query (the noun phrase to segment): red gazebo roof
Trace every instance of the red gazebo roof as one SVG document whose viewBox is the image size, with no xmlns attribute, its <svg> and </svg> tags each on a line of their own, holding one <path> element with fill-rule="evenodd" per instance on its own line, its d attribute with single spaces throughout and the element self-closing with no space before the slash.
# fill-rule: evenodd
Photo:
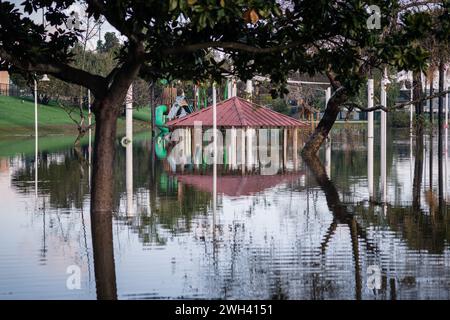
<svg viewBox="0 0 450 320">
<path fill-rule="evenodd" d="M 306 122 L 300 121 L 293 118 L 274 111 L 268 108 L 254 104 L 244 99 L 237 97 L 232 97 L 217 104 L 217 126 L 220 127 L 304 127 L 308 126 Z M 169 128 L 182 127 L 193 127 L 195 122 L 201 122 L 202 126 L 212 127 L 213 114 L 212 106 L 194 112 L 182 118 L 172 120 L 166 123 Z"/>
</svg>

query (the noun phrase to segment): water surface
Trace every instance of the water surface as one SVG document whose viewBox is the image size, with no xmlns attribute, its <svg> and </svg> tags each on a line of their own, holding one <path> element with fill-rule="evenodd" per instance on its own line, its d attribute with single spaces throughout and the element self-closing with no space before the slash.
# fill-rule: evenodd
<svg viewBox="0 0 450 320">
<path fill-rule="evenodd" d="M 51 148 L 43 143 L 38 155 L 37 190 L 34 149 L 23 153 L 17 150 L 17 141 L 2 141 L 0 151 L 0 299 L 94 299 L 99 298 L 144 299 L 178 298 L 237 299 L 450 299 L 450 222 L 446 206 L 440 207 L 437 195 L 438 175 L 437 138 L 431 144 L 428 136 L 424 137 L 423 160 L 417 159 L 416 140 L 400 129 L 389 132 L 387 154 L 387 203 L 382 203 L 380 192 L 379 139 L 375 138 L 374 201 L 370 201 L 368 192 L 366 135 L 364 131 L 343 132 L 333 132 L 331 160 L 328 168 L 331 172 L 331 189 L 337 191 L 338 199 L 316 181 L 310 169 L 300 159 L 298 170 L 288 169 L 282 174 L 262 179 L 256 174 L 240 174 L 220 169 L 217 212 L 213 212 L 212 178 L 210 168 L 173 172 L 167 161 L 155 160 L 152 154 L 151 138 L 144 134 L 136 139 L 134 145 L 133 214 L 127 213 L 127 199 L 125 179 L 125 149 L 118 146 L 115 166 L 115 211 L 111 217 L 91 221 L 89 210 L 89 165 L 66 144 Z M 81 289 L 69 290 L 66 285 L 68 266 L 79 266 L 81 270 Z M 369 265 L 379 267 L 381 274 L 381 288 L 375 291 L 367 286 Z M 420 178 L 420 186 L 414 188 L 414 178 Z M 88 148 L 85 144 L 82 151 L 87 160 Z M 325 165 L 325 151 L 319 154 Z M 94 238 L 91 229 L 92 223 L 96 225 Z M 444 179 L 446 190 L 450 187 L 448 179 Z M 20 143 L 33 145 L 35 140 Z M 447 169 L 448 155 L 443 161 Z"/>
</svg>

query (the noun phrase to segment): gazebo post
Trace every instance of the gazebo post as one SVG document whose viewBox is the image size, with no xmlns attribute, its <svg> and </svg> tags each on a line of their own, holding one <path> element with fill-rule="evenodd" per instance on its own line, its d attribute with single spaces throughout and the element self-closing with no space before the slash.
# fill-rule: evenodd
<svg viewBox="0 0 450 320">
<path fill-rule="evenodd" d="M 298 164 L 298 130 L 299 129 L 295 128 L 293 130 L 293 153 L 294 169 L 297 170 Z"/>
<path fill-rule="evenodd" d="M 253 153 L 252 144 L 252 132 L 251 128 L 247 127 L 246 126 L 247 144 L 246 148 L 247 150 L 247 156 L 246 163 L 248 170 L 251 170 L 253 158 L 252 160 Z"/>
<path fill-rule="evenodd" d="M 194 164 L 195 162 L 195 146 L 193 137 L 193 133 L 194 129 L 193 128 L 189 128 L 189 133 L 190 139 L 189 143 L 191 158 L 191 163 Z"/>
<path fill-rule="evenodd" d="M 234 169 L 236 168 L 237 158 L 237 142 L 236 144 L 237 136 L 237 131 L 235 127 L 232 127 L 231 130 L 231 159 L 232 169 Z"/>
<path fill-rule="evenodd" d="M 245 135 L 246 133 L 244 127 L 241 127 L 240 131 L 241 139 L 241 154 L 240 159 L 242 174 L 245 174 L 245 154 L 246 156 L 245 149 L 245 139 L 246 139 Z"/>
<path fill-rule="evenodd" d="M 287 130 L 285 127 L 283 130 L 283 164 L 285 170 L 287 166 Z"/>
</svg>

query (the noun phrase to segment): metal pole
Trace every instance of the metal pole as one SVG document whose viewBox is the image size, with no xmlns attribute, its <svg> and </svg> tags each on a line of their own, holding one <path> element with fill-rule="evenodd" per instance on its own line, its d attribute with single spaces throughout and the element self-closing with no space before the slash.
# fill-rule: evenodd
<svg viewBox="0 0 450 320">
<path fill-rule="evenodd" d="M 35 111 L 34 109 L 35 115 L 35 196 L 37 199 L 38 193 L 38 106 L 37 85 L 37 81 L 35 78 L 34 83 L 34 93 Z"/>
<path fill-rule="evenodd" d="M 386 148 L 387 120 L 387 116 L 385 111 L 381 111 L 381 175 L 382 197 L 382 201 L 386 203 L 387 193 L 387 180 L 386 171 L 387 173 L 386 166 Z M 387 107 L 387 92 L 386 94 L 387 85 L 389 81 L 387 75 L 387 70 L 385 67 L 383 78 L 381 84 L 381 102 L 383 106 Z"/>
<path fill-rule="evenodd" d="M 410 134 L 411 136 L 413 132 L 413 128 L 414 116 L 413 118 L 414 110 L 414 104 L 411 103 L 410 108 Z M 411 87 L 410 90 L 410 101 L 413 101 L 414 97 L 413 95 L 414 89 L 413 80 L 413 75 L 411 71 L 409 72 L 408 73 L 408 78 L 410 78 Z"/>
<path fill-rule="evenodd" d="M 448 160 L 448 118 L 449 98 L 449 93 L 446 94 L 445 107 L 445 122 L 444 126 L 445 130 L 445 172 L 444 191 L 444 198 L 447 199 L 447 180 Z M 450 78 L 447 78 L 447 75 L 448 67 L 445 73 L 444 72 L 445 85 L 447 89 L 448 90 L 450 86 Z"/>
<path fill-rule="evenodd" d="M 88 156 L 88 175 L 89 189 L 91 185 L 91 174 L 92 154 L 92 127 L 91 129 L 92 122 L 92 118 L 91 99 L 91 93 L 89 89 L 88 92 L 88 123 L 89 129 L 88 133 L 89 137 Z"/>
<path fill-rule="evenodd" d="M 217 144 L 217 108 L 216 103 L 217 105 L 216 88 L 215 83 L 213 83 L 212 93 L 213 97 L 213 153 L 213 233 L 215 229 L 215 217 L 217 206 L 217 159 L 218 155 Z"/>
<path fill-rule="evenodd" d="M 439 192 L 438 190 L 440 207 L 444 198 L 444 186 L 443 173 L 444 173 L 443 166 L 443 154 L 444 156 L 443 147 L 442 135 L 443 123 L 443 118 L 444 96 L 439 96 L 438 103 L 438 162 L 438 169 L 439 175 L 438 173 L 438 177 Z M 439 66 L 439 93 L 444 92 L 445 78 L 445 68 L 444 63 L 441 59 Z"/>
<path fill-rule="evenodd" d="M 368 186 L 369 196 L 372 200 L 374 196 L 373 174 L 374 168 L 374 113 L 369 111 L 368 116 Z M 374 80 L 369 78 L 368 83 L 368 98 L 367 107 L 372 109 L 374 102 Z"/>
<path fill-rule="evenodd" d="M 126 138 L 127 142 L 126 147 L 126 182 L 127 204 L 127 215 L 133 215 L 133 105 L 132 101 L 133 97 L 133 87 L 131 84 L 127 92 L 126 101 Z"/>
</svg>

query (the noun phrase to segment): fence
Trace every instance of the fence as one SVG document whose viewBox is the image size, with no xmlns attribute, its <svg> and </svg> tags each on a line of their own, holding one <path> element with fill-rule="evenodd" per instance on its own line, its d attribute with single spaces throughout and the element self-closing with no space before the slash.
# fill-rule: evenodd
<svg viewBox="0 0 450 320">
<path fill-rule="evenodd" d="M 33 94 L 30 88 L 21 88 L 13 84 L 1 83 L 0 84 L 0 95 L 6 96 L 23 97 L 27 97 L 32 98 Z"/>
</svg>

